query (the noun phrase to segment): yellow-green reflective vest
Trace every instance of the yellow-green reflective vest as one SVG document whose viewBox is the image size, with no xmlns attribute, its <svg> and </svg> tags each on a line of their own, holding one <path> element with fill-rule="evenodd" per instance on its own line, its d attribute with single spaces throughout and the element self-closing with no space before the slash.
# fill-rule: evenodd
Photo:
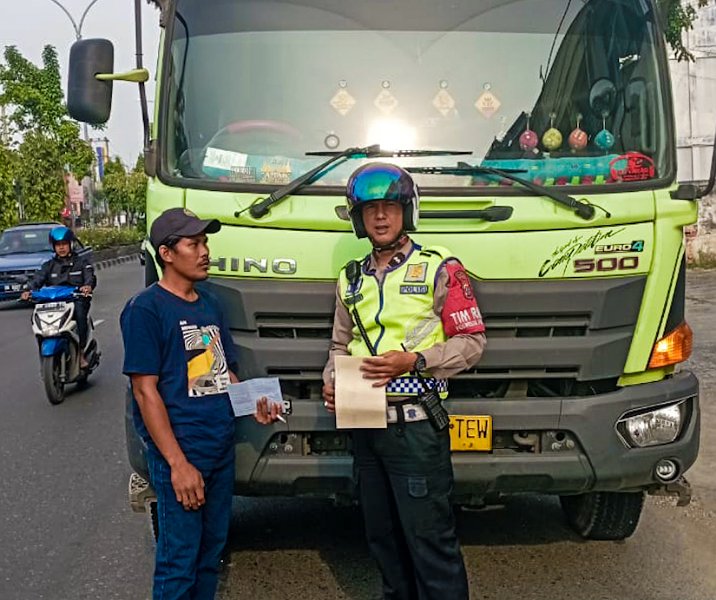
<svg viewBox="0 0 716 600">
<path fill-rule="evenodd" d="M 419 352 L 447 339 L 440 317 L 433 310 L 434 290 L 439 268 L 452 255 L 447 249 L 440 247 L 423 248 L 416 244 L 403 263 L 395 267 L 386 269 L 383 281 L 379 282 L 374 272 L 368 271 L 369 257 L 362 260 L 360 277 L 354 285 L 348 282 L 345 266 L 338 277 L 340 297 L 353 319 L 352 339 L 347 346 L 350 355 L 365 357 L 372 355 L 356 323 L 353 311 L 357 312 L 369 339 L 378 355 L 390 350 Z M 386 395 L 391 396 L 416 396 L 425 390 L 419 379 L 409 372 L 391 380 L 386 387 Z M 436 387 L 441 397 L 447 397 L 447 380 L 431 378 L 428 373 L 423 375 L 427 387 Z"/>
</svg>

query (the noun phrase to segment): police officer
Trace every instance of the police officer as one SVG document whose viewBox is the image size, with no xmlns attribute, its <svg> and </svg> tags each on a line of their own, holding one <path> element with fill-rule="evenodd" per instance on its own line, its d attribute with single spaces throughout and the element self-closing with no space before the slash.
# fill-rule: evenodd
<svg viewBox="0 0 716 600">
<path fill-rule="evenodd" d="M 393 164 L 370 163 L 360 167 L 348 178 L 347 202 L 354 231 L 359 238 L 368 237 L 374 249 L 362 260 L 348 262 L 339 275 L 331 351 L 324 373 L 323 402 L 329 411 L 334 411 L 333 357 L 346 354 L 365 357 L 362 366 L 364 377 L 374 380 L 374 386 L 385 386 L 388 403 L 388 428 L 354 430 L 352 435 L 355 470 L 369 548 L 380 569 L 385 599 L 457 600 L 468 599 L 468 585 L 450 503 L 453 480 L 448 427 L 432 412 L 443 410 L 439 400 L 431 405 L 425 401 L 425 389 L 433 389 L 443 400 L 447 395 L 447 378 L 478 362 L 485 346 L 484 325 L 467 275 L 461 263 L 444 248 L 419 246 L 405 233 L 417 229 L 420 194 L 409 173 Z"/>
<path fill-rule="evenodd" d="M 37 290 L 45 286 L 73 286 L 78 288 L 83 297 L 75 300 L 75 309 L 80 347 L 84 351 L 87 342 L 88 326 L 88 316 L 91 302 L 90 296 L 96 284 L 93 266 L 87 257 L 76 254 L 72 245 L 77 240 L 72 230 L 64 226 L 59 226 L 52 229 L 49 234 L 49 241 L 55 253 L 53 257 L 44 263 L 29 282 L 30 290 L 25 291 L 20 297 L 24 300 L 30 299 L 31 291 Z M 80 358 L 80 367 L 85 368 L 89 365 L 83 352 Z"/>
</svg>

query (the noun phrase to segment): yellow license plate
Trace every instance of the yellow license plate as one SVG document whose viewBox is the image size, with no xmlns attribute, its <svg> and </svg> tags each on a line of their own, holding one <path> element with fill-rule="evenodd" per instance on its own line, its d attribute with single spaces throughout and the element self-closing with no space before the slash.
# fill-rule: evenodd
<svg viewBox="0 0 716 600">
<path fill-rule="evenodd" d="M 492 416 L 460 415 L 450 415 L 450 423 L 449 428 L 451 451 L 492 451 Z"/>
</svg>

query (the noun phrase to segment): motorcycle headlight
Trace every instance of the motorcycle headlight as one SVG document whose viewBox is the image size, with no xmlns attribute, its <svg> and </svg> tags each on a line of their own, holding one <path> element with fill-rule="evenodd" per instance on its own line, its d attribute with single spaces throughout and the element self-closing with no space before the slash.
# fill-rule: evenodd
<svg viewBox="0 0 716 600">
<path fill-rule="evenodd" d="M 677 439 L 681 431 L 684 420 L 686 406 L 685 401 L 652 410 L 622 417 L 617 424 L 617 429 L 627 444 L 632 447 L 647 447 L 661 445 L 670 443 Z"/>
</svg>

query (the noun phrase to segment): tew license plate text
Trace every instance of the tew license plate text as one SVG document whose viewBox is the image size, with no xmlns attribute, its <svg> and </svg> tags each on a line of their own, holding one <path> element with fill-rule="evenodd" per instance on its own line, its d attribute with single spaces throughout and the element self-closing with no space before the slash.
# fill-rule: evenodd
<svg viewBox="0 0 716 600">
<path fill-rule="evenodd" d="M 450 415 L 450 423 L 449 427 L 451 451 L 492 451 L 492 416 L 458 415 Z"/>
</svg>

